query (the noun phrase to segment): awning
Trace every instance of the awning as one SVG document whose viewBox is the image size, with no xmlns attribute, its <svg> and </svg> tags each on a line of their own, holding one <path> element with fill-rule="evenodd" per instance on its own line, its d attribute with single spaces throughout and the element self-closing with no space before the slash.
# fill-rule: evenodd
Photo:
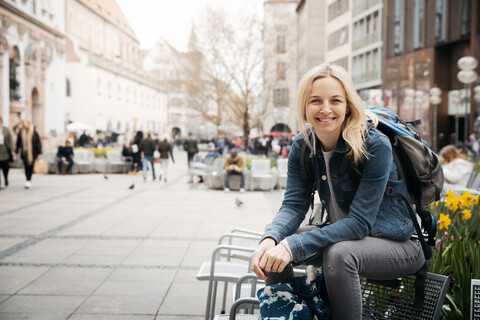
<svg viewBox="0 0 480 320">
<path fill-rule="evenodd" d="M 67 125 L 67 131 L 70 132 L 74 132 L 85 131 L 94 130 L 96 129 L 92 126 L 88 124 L 77 122 L 73 122 Z"/>
</svg>

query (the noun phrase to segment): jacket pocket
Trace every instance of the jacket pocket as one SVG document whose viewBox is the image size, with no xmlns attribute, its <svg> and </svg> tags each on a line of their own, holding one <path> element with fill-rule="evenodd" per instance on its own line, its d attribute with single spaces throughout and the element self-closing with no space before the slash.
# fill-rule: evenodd
<svg viewBox="0 0 480 320">
<path fill-rule="evenodd" d="M 404 241 L 410 238 L 413 233 L 414 227 L 404 203 L 393 198 L 387 199 L 384 198 L 384 200 L 380 206 L 379 210 L 371 232 L 372 236 L 377 237 L 401 241 Z"/>
</svg>

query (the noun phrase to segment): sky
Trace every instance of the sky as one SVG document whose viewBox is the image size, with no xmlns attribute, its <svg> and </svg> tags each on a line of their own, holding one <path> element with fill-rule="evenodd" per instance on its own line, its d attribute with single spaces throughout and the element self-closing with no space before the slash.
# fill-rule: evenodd
<svg viewBox="0 0 480 320">
<path fill-rule="evenodd" d="M 151 49 L 161 36 L 164 38 L 175 48 L 180 51 L 186 50 L 193 22 L 203 13 L 204 8 L 208 5 L 212 7 L 220 7 L 229 12 L 235 13 L 243 10 L 255 7 L 255 10 L 263 11 L 263 4 L 264 0 L 116 0 L 139 40 L 141 49 Z"/>
</svg>

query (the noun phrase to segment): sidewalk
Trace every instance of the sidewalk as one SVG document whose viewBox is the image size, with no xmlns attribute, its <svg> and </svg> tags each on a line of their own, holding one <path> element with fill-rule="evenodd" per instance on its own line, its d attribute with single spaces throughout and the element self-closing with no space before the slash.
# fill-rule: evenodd
<svg viewBox="0 0 480 320">
<path fill-rule="evenodd" d="M 209 190 L 202 184 L 194 191 L 188 183 L 186 152 L 175 150 L 176 164 L 170 163 L 168 182 L 151 181 L 151 171 L 146 183 L 141 176 L 110 174 L 105 178 L 103 174 L 59 175 L 33 175 L 33 189 L 24 189 L 25 179 L 22 169 L 12 169 L 10 173 L 10 187 L 0 190 L 0 319 L 71 320 L 145 320 L 204 319 L 208 283 L 194 279 L 198 269 L 204 261 L 209 261 L 219 236 L 237 227 L 262 231 L 281 205 L 283 191 L 238 193 Z M 246 203 L 241 208 L 235 205 L 235 197 Z M 127 188 L 134 183 L 134 189 Z"/>
</svg>

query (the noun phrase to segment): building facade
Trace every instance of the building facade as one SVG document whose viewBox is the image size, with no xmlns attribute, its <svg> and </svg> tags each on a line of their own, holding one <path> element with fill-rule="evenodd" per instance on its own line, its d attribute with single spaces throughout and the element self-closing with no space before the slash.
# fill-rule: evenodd
<svg viewBox="0 0 480 320">
<path fill-rule="evenodd" d="M 107 0 L 95 3 L 88 0 L 65 0 L 67 49 L 66 86 L 67 84 L 65 117 L 67 121 L 79 122 L 90 125 L 98 131 L 109 131 L 126 133 L 128 138 L 136 131 L 141 130 L 156 133 L 164 133 L 167 129 L 168 114 L 167 105 L 167 97 L 162 88 L 152 75 L 143 70 L 143 55 L 139 47 L 139 42 L 122 12 L 114 0 Z"/>
<path fill-rule="evenodd" d="M 352 13 L 350 0 L 329 0 L 326 2 L 327 20 L 325 35 L 327 43 L 327 48 L 325 60 L 327 62 L 339 65 L 343 67 L 350 72 L 351 68 L 352 38 Z"/>
<path fill-rule="evenodd" d="M 327 45 L 325 38 L 327 22 L 326 1 L 322 0 L 313 1 L 311 0 L 303 0 L 298 3 L 296 10 L 297 14 L 297 30 L 298 34 L 297 47 L 297 65 L 298 79 L 300 79 L 304 73 L 314 66 L 325 61 L 326 57 Z"/>
<path fill-rule="evenodd" d="M 201 76 L 202 55 L 198 51 L 195 44 L 196 40 L 195 34 L 192 29 L 188 50 L 185 52 L 180 52 L 173 47 L 163 38 L 159 39 L 152 49 L 145 52 L 144 65 L 144 69 L 154 76 L 155 80 L 165 91 L 168 108 L 168 132 L 174 135 L 187 136 L 188 132 L 192 132 L 198 137 L 205 138 L 209 138 L 216 135 L 216 129 L 204 123 L 201 116 L 189 103 L 190 99 L 187 91 L 188 81 L 194 81 L 194 77 Z"/>
<path fill-rule="evenodd" d="M 266 101 L 266 111 L 265 116 L 262 122 L 260 133 L 267 134 L 272 132 L 279 134 L 295 133 L 297 129 L 295 110 L 297 81 L 297 68 L 295 63 L 297 60 L 297 30 L 291 26 L 297 26 L 297 18 L 296 9 L 298 5 L 298 1 L 294 0 L 269 0 L 264 3 L 264 14 L 263 37 L 264 47 L 263 51 L 264 63 L 264 101 Z"/>
<path fill-rule="evenodd" d="M 363 100 L 370 104 L 383 104 L 381 87 L 382 83 L 382 70 L 383 58 L 382 49 L 383 45 L 382 38 L 383 0 L 353 0 L 352 7 L 352 67 L 351 71 L 354 84 Z"/>
<path fill-rule="evenodd" d="M 56 138 L 64 132 L 65 76 L 65 55 L 66 41 L 64 33 L 64 8 L 62 0 L 53 5 L 52 1 L 23 0 L 19 1 L 9 0 L 0 0 L 0 19 L 1 23 L 0 34 L 0 95 L 1 113 L 5 125 L 9 126 L 15 134 L 19 129 L 23 119 L 31 120 L 46 146 L 56 143 Z"/>
<path fill-rule="evenodd" d="M 450 0 L 427 1 L 423 0 L 385 0 L 384 39 L 384 49 L 383 92 L 390 108 L 406 120 L 422 119 L 421 129 L 423 137 L 438 149 L 456 137 L 460 141 L 465 140 L 465 125 L 468 125 L 468 132 L 472 132 L 473 121 L 478 115 L 476 108 L 469 108 L 474 102 L 468 94 L 460 107 L 451 100 L 451 91 L 458 90 L 466 92 L 467 87 L 456 78 L 460 68 L 457 65 L 458 60 L 465 56 L 472 56 L 479 59 L 479 5 L 477 1 L 469 0 L 454 1 Z M 442 102 L 437 106 L 438 116 L 434 118 L 434 108 L 429 102 L 429 89 L 433 87 L 439 87 L 442 91 Z M 415 93 L 415 100 L 408 99 L 406 89 L 413 89 Z M 438 128 L 436 136 L 433 127 Z M 471 87 L 479 84 L 477 80 Z"/>
</svg>

